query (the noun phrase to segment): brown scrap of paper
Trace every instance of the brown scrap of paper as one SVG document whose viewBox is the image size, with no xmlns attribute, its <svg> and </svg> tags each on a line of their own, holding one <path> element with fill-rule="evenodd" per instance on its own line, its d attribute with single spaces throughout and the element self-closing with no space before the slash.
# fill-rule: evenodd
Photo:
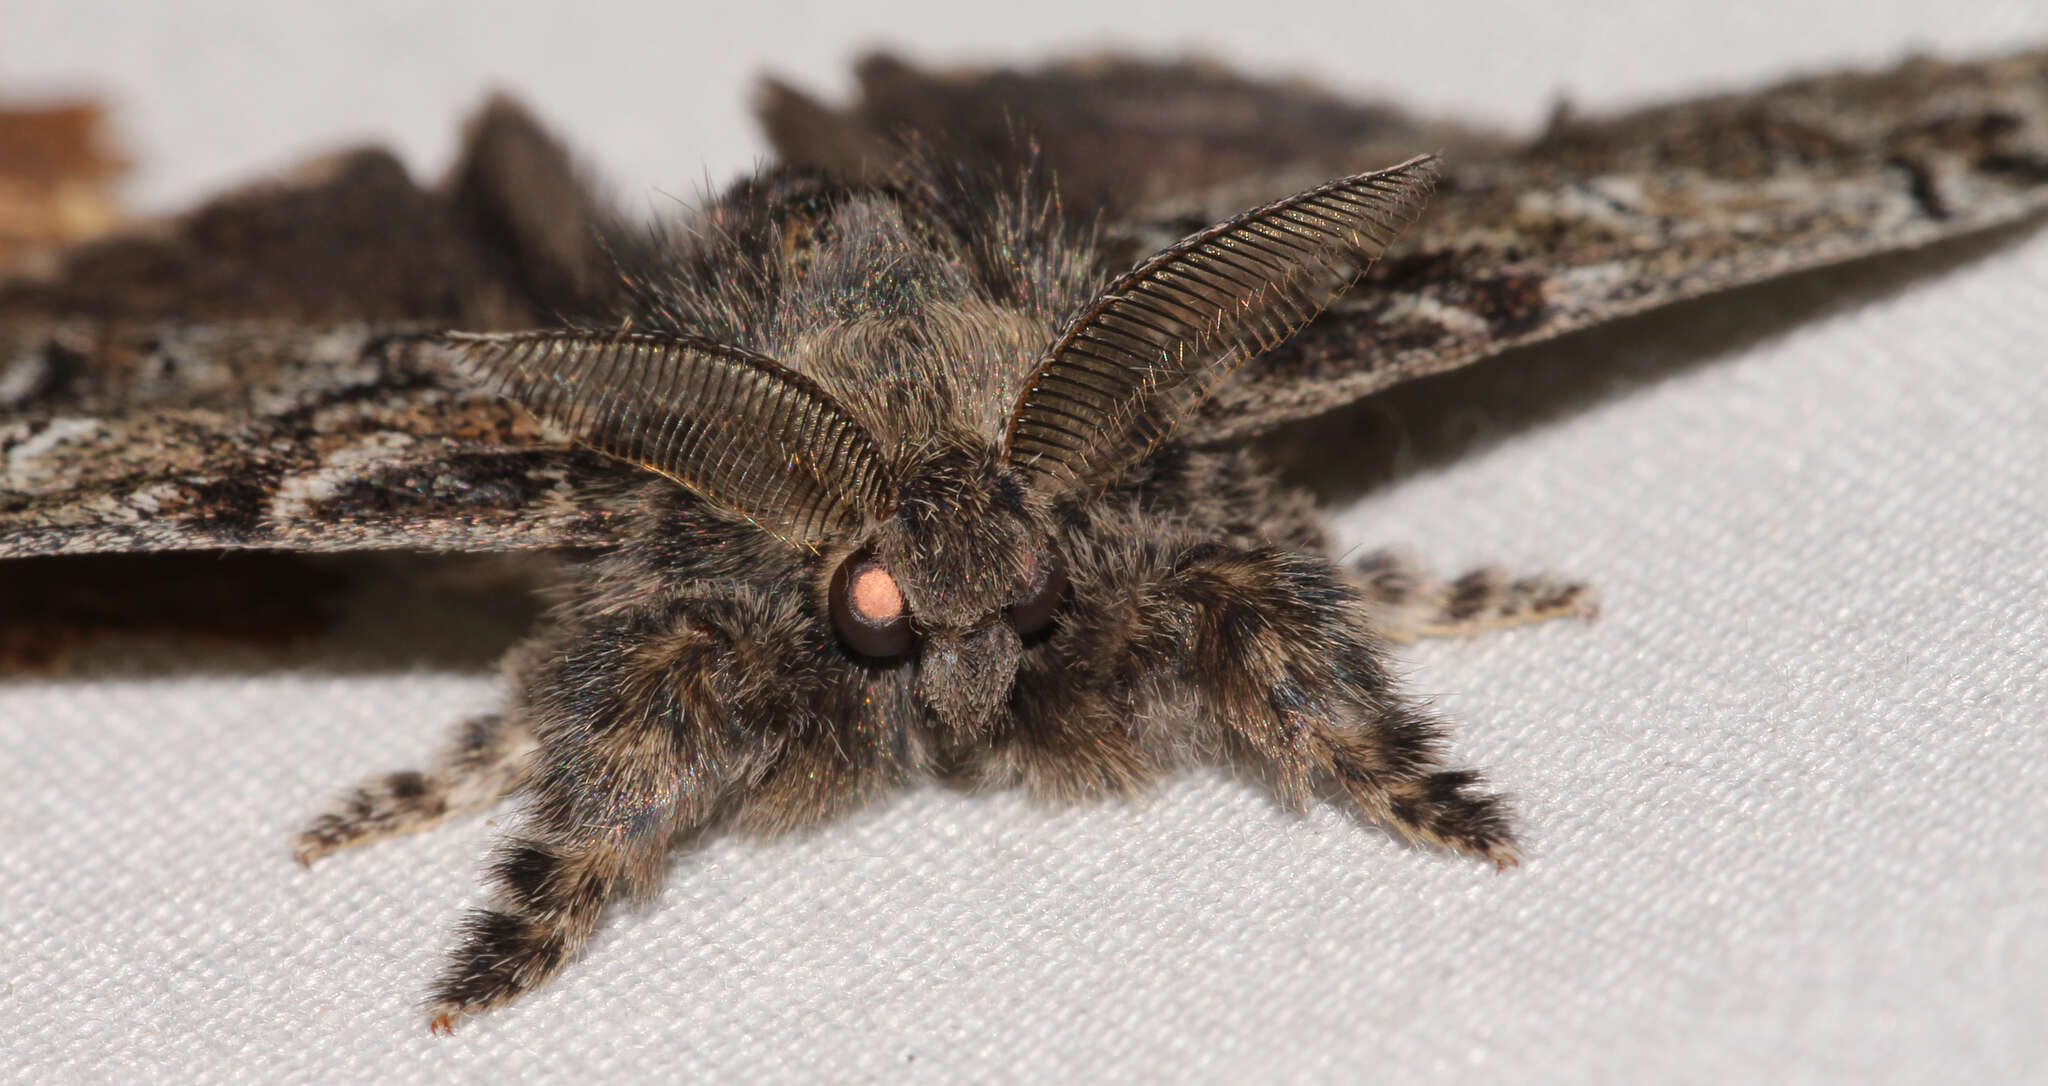
<svg viewBox="0 0 2048 1086">
<path fill-rule="evenodd" d="M 108 144 L 104 110 L 90 100 L 13 108 L 0 104 L 0 273 L 21 270 L 37 257 L 105 233 L 120 221 L 114 183 L 128 165 Z"/>
</svg>

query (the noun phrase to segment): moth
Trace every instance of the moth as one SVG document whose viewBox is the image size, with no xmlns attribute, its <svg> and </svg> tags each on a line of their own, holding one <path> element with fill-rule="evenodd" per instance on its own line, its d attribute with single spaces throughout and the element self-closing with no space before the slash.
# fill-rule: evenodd
<svg viewBox="0 0 2048 1086">
<path fill-rule="evenodd" d="M 1388 640 L 1467 633 L 1593 611 L 1592 590 L 1564 578 L 1479 571 L 1453 580 L 1386 554 L 1340 563 L 1307 496 L 1283 483 L 1246 443 L 1385 388 L 1601 321 L 1745 283 L 2015 222 L 2048 204 L 2048 50 L 1967 63 L 1926 60 L 1588 120 L 1562 110 L 1535 139 L 1516 138 L 1193 64 L 1093 59 L 1028 71 L 923 71 L 884 57 L 862 64 L 860 99 L 837 109 L 770 82 L 759 107 L 779 160 L 680 220 L 649 226 L 607 212 L 558 142 L 505 99 L 483 109 L 448 180 L 422 189 L 383 151 L 349 152 L 209 203 L 175 221 L 70 251 L 55 269 L 0 285 L 0 556 L 230 549 L 564 551 L 576 562 L 554 610 L 507 660 L 501 709 L 461 724 L 432 765 L 362 781 L 294 838 L 302 862 L 519 796 L 524 813 L 489 862 L 496 902 L 470 916 L 428 1003 L 436 1031 L 535 990 L 577 954 L 610 903 L 653 888 L 674 843 L 709 830 L 772 834 L 812 825 L 921 781 L 1022 788 L 1059 801 L 1129 793 L 1191 761 L 1236 765 L 1296 805 L 1329 794 L 1408 838 L 1509 867 L 1518 857 L 1507 805 L 1447 754 L 1444 724 L 1389 677 Z"/>
</svg>

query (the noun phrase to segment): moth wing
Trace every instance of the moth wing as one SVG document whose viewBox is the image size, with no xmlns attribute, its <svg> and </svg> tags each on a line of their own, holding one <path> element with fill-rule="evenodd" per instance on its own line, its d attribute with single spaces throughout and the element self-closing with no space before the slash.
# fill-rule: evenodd
<svg viewBox="0 0 2048 1086">
<path fill-rule="evenodd" d="M 1441 151 L 1445 175 L 1424 215 L 1354 289 L 1299 335 L 1238 371 L 1178 433 L 1191 442 L 1231 440 L 1325 411 L 1411 378 L 1457 368 L 1507 349 L 1671 303 L 1797 271 L 1927 243 L 2015 221 L 2048 205 L 2048 50 L 1968 62 L 1915 59 L 1891 69 L 1796 79 L 1754 94 L 1716 96 L 1586 120 L 1562 111 L 1543 134 L 1526 142 L 1423 119 L 1390 104 L 1346 102 L 1302 83 L 1257 81 L 1207 64 L 1098 59 L 1029 71 L 921 71 L 884 57 L 861 66 L 861 99 L 836 111 L 772 83 L 762 95 L 762 117 L 781 154 L 793 161 L 845 172 L 879 172 L 918 146 L 925 154 L 1046 168 L 1077 215 L 1101 211 L 1113 252 L 1135 259 L 1222 218 L 1338 176 L 1387 165 L 1421 152 Z"/>
<path fill-rule="evenodd" d="M 0 416 L 0 557 L 66 553 L 238 548 L 314 551 L 409 548 L 449 551 L 493 551 L 603 545 L 614 537 L 602 497 L 620 470 L 591 453 L 547 447 L 529 416 L 492 395 L 460 386 L 412 364 L 390 337 L 362 327 L 311 334 L 300 325 L 101 326 L 82 324 L 0 330 L 0 393 L 12 393 L 12 410 Z"/>
<path fill-rule="evenodd" d="M 1355 289 L 1302 334 L 1258 361 L 1207 403 L 1185 432 L 1194 440 L 1234 439 L 1328 410 L 1406 380 L 1461 367 L 1509 348 L 1726 289 L 2013 223 L 2048 208 L 2048 50 L 1971 63 L 1916 60 L 1882 73 L 1846 73 L 1789 82 L 1754 95 L 1715 97 L 1582 122 L 1562 115 L 1532 144 L 1496 157 L 1453 163 L 1425 215 Z M 1236 193 L 1196 201 L 1229 203 Z"/>
<path fill-rule="evenodd" d="M 597 212 L 564 151 L 519 106 L 500 98 L 473 118 L 460 163 L 441 186 L 419 187 L 389 154 L 373 149 L 335 155 L 220 197 L 181 216 L 70 250 L 49 274 L 0 282 L 0 555 L 207 548 L 507 550 L 604 543 L 609 521 L 571 500 L 582 478 L 616 477 L 592 456 L 547 448 L 517 409 L 423 370 L 389 349 L 388 331 L 523 327 L 583 303 L 601 265 L 591 226 Z"/>
</svg>

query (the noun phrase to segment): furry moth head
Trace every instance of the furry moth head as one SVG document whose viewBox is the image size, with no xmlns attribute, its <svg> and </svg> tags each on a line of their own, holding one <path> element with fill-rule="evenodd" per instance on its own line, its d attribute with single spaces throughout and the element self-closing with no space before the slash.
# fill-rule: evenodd
<svg viewBox="0 0 2048 1086">
<path fill-rule="evenodd" d="M 631 334 L 552 332 L 445 336 L 438 343 L 459 365 L 584 445 L 672 480 L 713 505 L 818 558 L 817 603 L 850 653 L 874 661 L 917 658 L 917 696 L 943 725 L 968 733 L 993 718 L 1011 688 L 1027 640 L 1054 622 L 1067 580 L 1056 527 L 1063 510 L 1112 485 L 1246 361 L 1292 335 L 1339 295 L 1421 210 L 1436 175 L 1435 160 L 1426 156 L 1385 170 L 1342 178 L 1212 225 L 1147 258 L 1080 306 L 1058 333 L 1037 345 L 998 429 L 963 425 L 896 435 L 874 409 L 850 403 L 849 382 L 893 381 L 898 395 L 942 397 L 939 381 L 920 387 L 915 375 L 962 365 L 961 358 L 931 359 L 928 370 L 872 368 L 825 380 L 852 329 L 896 328 L 886 319 L 832 323 L 815 311 L 831 304 L 800 294 L 790 303 L 807 334 L 786 337 L 788 348 L 814 357 L 770 357 L 744 345 L 678 332 Z M 813 272 L 859 279 L 864 296 L 888 296 L 889 276 L 913 276 L 887 222 L 844 244 L 846 272 Z M 974 334 L 895 344 L 911 353 L 973 352 L 995 326 L 956 320 Z M 925 326 L 947 301 L 927 285 L 908 307 Z M 944 266 L 917 274 L 943 284 Z"/>
</svg>

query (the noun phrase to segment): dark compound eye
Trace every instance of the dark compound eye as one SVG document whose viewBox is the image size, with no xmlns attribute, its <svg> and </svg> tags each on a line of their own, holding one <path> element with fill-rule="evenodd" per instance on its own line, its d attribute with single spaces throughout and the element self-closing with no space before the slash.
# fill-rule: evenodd
<svg viewBox="0 0 2048 1086">
<path fill-rule="evenodd" d="M 1051 621 L 1066 593 L 1069 583 L 1064 562 L 1056 551 L 1048 550 L 1040 554 L 1015 600 L 1006 607 L 1006 616 L 1010 624 L 1019 634 L 1028 636 L 1045 628 Z"/>
<path fill-rule="evenodd" d="M 889 658 L 900 655 L 910 648 L 912 637 L 907 608 L 896 580 L 872 553 L 864 549 L 847 558 L 835 573 L 828 592 L 831 617 L 841 640 L 855 652 L 868 657 Z"/>
</svg>

